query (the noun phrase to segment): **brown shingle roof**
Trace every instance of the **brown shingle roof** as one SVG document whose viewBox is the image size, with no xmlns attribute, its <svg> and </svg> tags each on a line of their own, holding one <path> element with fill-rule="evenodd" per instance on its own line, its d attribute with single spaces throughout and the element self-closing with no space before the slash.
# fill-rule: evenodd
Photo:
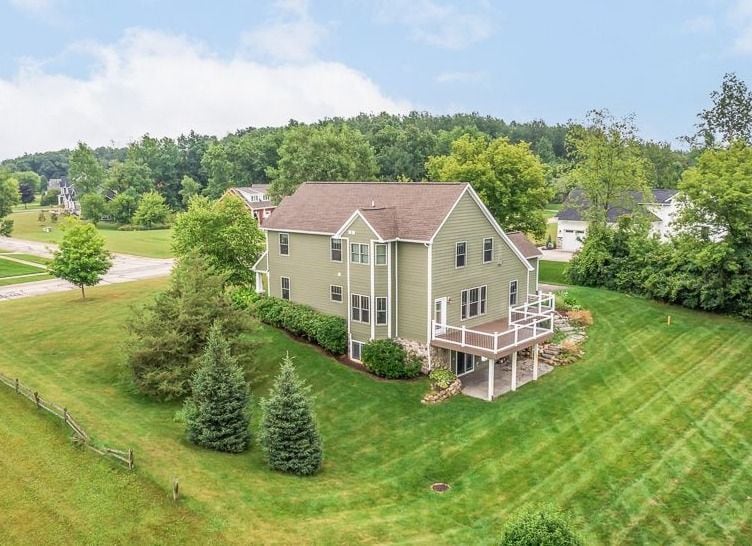
<svg viewBox="0 0 752 546">
<path fill-rule="evenodd" d="M 514 232 L 507 232 L 507 235 L 520 252 L 525 258 L 535 258 L 543 255 L 542 251 L 521 232 L 516 231 Z"/>
<path fill-rule="evenodd" d="M 429 241 L 466 187 L 467 183 L 408 183 L 386 182 L 306 182 L 292 195 L 284 198 L 278 207 L 264 223 L 264 228 L 274 230 L 307 231 L 334 234 L 356 210 L 360 210 L 364 217 L 384 239 L 396 238 L 421 241 Z"/>
</svg>

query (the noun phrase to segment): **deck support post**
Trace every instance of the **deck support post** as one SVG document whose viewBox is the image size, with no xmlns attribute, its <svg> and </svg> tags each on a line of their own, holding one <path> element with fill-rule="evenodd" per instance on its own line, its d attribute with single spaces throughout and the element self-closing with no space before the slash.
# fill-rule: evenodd
<svg viewBox="0 0 752 546">
<path fill-rule="evenodd" d="M 488 386 L 487 395 L 487 401 L 493 401 L 494 387 L 494 382 L 495 362 L 493 358 L 489 358 Z"/>
<path fill-rule="evenodd" d="M 512 352 L 511 383 L 511 391 L 516 391 L 517 385 L 517 351 Z"/>
<path fill-rule="evenodd" d="M 539 343 L 534 344 L 532 349 L 533 355 L 533 380 L 538 380 L 539 364 Z"/>
</svg>

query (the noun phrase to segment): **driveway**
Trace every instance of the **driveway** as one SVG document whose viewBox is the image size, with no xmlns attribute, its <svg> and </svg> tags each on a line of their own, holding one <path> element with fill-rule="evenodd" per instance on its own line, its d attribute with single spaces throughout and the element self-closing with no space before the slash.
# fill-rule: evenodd
<svg viewBox="0 0 752 546">
<path fill-rule="evenodd" d="M 173 259 L 158 259 L 122 254 L 113 254 L 113 266 L 103 278 L 99 285 L 112 284 L 168 276 L 174 263 Z M 40 295 L 71 290 L 78 290 L 79 288 L 66 281 L 55 279 L 0 287 L 0 301 Z M 0 237 L 0 249 L 45 257 L 51 257 L 56 249 L 56 245 L 12 238 Z"/>
<path fill-rule="evenodd" d="M 560 250 L 556 249 L 541 249 L 543 253 L 542 260 L 562 262 L 569 262 L 571 259 L 574 253 Z M 0 240 L 0 244 L 3 242 Z"/>
</svg>

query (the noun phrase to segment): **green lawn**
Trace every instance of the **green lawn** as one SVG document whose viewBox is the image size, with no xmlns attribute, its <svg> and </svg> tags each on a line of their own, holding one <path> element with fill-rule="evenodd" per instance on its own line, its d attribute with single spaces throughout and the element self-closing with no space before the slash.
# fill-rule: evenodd
<svg viewBox="0 0 752 546">
<path fill-rule="evenodd" d="M 670 307 L 606 291 L 580 288 L 569 289 L 595 316 L 584 359 L 492 403 L 461 397 L 430 408 L 419 404 L 426 382 L 383 382 L 354 371 L 270 328 L 258 331 L 257 363 L 263 371 L 254 388 L 256 400 L 268 390 L 269 380 L 285 350 L 295 357 L 300 373 L 311 383 L 325 446 L 324 472 L 309 479 L 272 473 L 265 468 L 257 445 L 244 455 L 217 454 L 188 445 L 173 415 L 180 405 L 153 403 L 134 393 L 123 370 L 119 348 L 130 307 L 163 285 L 162 280 L 94 288 L 83 302 L 73 292 L 0 303 L 3 342 L 0 346 L 0 371 L 20 377 L 69 409 L 101 440 L 136 449 L 138 478 L 153 481 L 166 493 L 173 478 L 180 477 L 186 495 L 185 506 L 208 524 L 204 528 L 234 543 L 355 543 L 490 544 L 496 539 L 507 515 L 526 502 L 552 502 L 571 512 L 592 543 L 746 543 L 752 534 L 752 362 L 752 323 Z M 2 435 L 3 459 L 35 464 L 47 454 L 7 448 L 7 435 L 18 435 L 39 418 L 32 407 L 11 407 L 0 400 L 0 422 L 16 419 Z M 51 516 L 64 502 L 73 503 L 74 492 L 60 488 L 57 499 L 33 505 L 44 514 L 34 532 L 55 532 L 63 523 Z M 142 499 L 127 489 L 103 492 L 103 503 Z M 116 521 L 123 535 L 140 532 L 140 516 Z M 101 510 L 95 501 L 81 504 L 79 519 L 94 518 Z M 108 530 L 105 525 L 92 527 L 91 542 L 107 542 Z M 434 481 L 447 481 L 452 488 L 442 495 L 428 491 Z M 6 502 L 8 510 L 32 501 L 19 494 Z M 59 446 L 57 457 L 82 457 L 75 449 Z M 66 317 L 66 335 L 61 337 L 56 316 Z M 21 473 L 40 480 L 45 471 Z"/>
<path fill-rule="evenodd" d="M 60 422 L 34 409 L 33 404 L 3 387 L 0 391 L 0 435 L 4 454 L 0 459 L 0 513 L 2 517 L 0 528 L 0 544 L 166 544 L 205 543 L 210 538 L 205 530 L 207 523 L 201 516 L 187 508 L 173 503 L 165 492 L 143 476 L 125 471 L 83 450 L 73 448 Z"/>
<path fill-rule="evenodd" d="M 6 259 L 2 256 L 0 256 L 0 278 L 37 273 L 45 271 L 44 269 Z"/>
<path fill-rule="evenodd" d="M 539 282 L 553 284 L 560 284 L 564 285 L 571 283 L 564 275 L 564 270 L 568 264 L 565 262 L 561 262 L 544 260 L 540 260 L 539 265 Z"/>
<path fill-rule="evenodd" d="M 113 252 L 160 258 L 171 257 L 170 247 L 172 230 L 126 231 L 118 231 L 115 225 L 101 223 L 98 227 L 105 239 L 107 248 Z M 39 212 L 20 212 L 12 214 L 8 217 L 15 221 L 12 236 L 25 239 L 43 242 L 58 243 L 62 240 L 63 233 L 60 222 L 53 223 L 48 219 L 46 223 L 40 223 L 37 218 Z M 42 231 L 45 226 L 51 228 L 51 232 Z"/>
</svg>

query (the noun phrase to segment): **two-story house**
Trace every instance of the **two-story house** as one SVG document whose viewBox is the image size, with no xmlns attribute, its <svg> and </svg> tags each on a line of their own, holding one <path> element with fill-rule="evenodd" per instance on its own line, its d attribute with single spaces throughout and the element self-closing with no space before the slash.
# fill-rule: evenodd
<svg viewBox="0 0 752 546">
<path fill-rule="evenodd" d="M 541 252 L 520 233 L 505 233 L 468 183 L 307 182 L 301 185 L 293 195 L 285 198 L 262 226 L 267 236 L 267 250 L 255 265 L 257 291 L 311 306 L 319 311 L 347 318 L 350 358 L 359 362 L 363 344 L 376 338 L 398 338 L 423 356 L 429 369 L 437 360 L 450 365 L 459 376 L 470 372 L 483 363 L 489 367 L 489 400 L 493 395 L 494 361 L 511 354 L 514 367 L 518 350 L 533 346 L 537 371 L 537 344 L 553 335 L 553 297 L 538 292 L 538 260 Z"/>
<path fill-rule="evenodd" d="M 234 187 L 227 190 L 224 195 L 233 195 L 240 198 L 256 219 L 259 225 L 262 225 L 276 207 L 268 195 L 268 185 L 264 184 L 260 184 L 247 187 Z"/>
</svg>

